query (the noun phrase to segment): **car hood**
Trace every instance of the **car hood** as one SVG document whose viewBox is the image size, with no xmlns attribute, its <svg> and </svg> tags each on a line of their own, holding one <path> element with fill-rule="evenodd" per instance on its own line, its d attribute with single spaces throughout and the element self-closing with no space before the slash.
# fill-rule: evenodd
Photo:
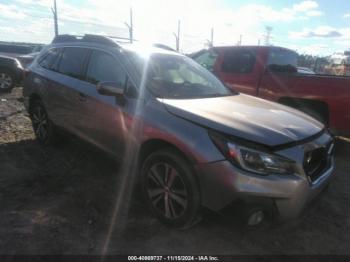
<svg viewBox="0 0 350 262">
<path fill-rule="evenodd" d="M 274 146 L 304 139 L 313 135 L 321 131 L 324 127 L 320 122 L 301 112 L 292 108 L 251 96 L 240 94 L 239 95 L 222 97 L 197 99 L 162 99 L 162 102 L 170 113 L 187 120 L 214 130 L 269 146 Z"/>
<path fill-rule="evenodd" d="M 3 55 L 0 53 L 0 58 L 3 59 L 10 61 L 13 61 L 14 59 L 14 58 L 9 56 Z"/>
</svg>

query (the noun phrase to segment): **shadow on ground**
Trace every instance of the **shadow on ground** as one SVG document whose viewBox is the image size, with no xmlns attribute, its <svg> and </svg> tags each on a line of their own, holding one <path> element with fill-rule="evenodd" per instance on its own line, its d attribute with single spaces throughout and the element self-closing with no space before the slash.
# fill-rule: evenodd
<svg viewBox="0 0 350 262">
<path fill-rule="evenodd" d="M 0 145 L 0 197 L 1 201 L 0 220 L 0 254 L 101 254 L 105 243 L 117 194 L 120 164 L 110 159 L 103 153 L 75 140 L 53 147 L 42 147 L 30 139 Z M 336 148 L 337 176 L 330 187 L 305 213 L 300 219 L 281 225 L 272 225 L 262 229 L 242 227 L 230 218 L 208 213 L 200 224 L 193 228 L 185 231 L 170 230 L 149 215 L 137 190 L 131 202 L 128 214 L 119 217 L 109 243 L 108 254 L 191 254 L 195 253 L 218 254 L 344 254 L 349 253 L 350 233 L 350 191 L 349 164 L 350 143 L 344 140 L 338 143 Z"/>
</svg>

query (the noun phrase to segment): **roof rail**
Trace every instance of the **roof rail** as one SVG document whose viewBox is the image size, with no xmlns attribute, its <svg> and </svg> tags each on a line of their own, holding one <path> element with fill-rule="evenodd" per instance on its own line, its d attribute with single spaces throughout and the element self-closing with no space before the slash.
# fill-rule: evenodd
<svg viewBox="0 0 350 262">
<path fill-rule="evenodd" d="M 107 45 L 115 46 L 119 46 L 116 42 L 111 39 L 111 38 L 99 35 L 87 34 L 85 34 L 81 40 L 83 42 L 92 42 Z"/>
<path fill-rule="evenodd" d="M 63 34 L 64 35 L 59 35 L 55 37 L 52 41 L 52 44 L 58 43 L 77 42 L 85 42 L 96 43 L 114 47 L 119 46 L 116 42 L 111 39 L 111 37 L 98 35 L 89 34 L 85 34 L 84 36 L 75 35 Z"/>
<path fill-rule="evenodd" d="M 177 51 L 170 47 L 166 45 L 159 43 L 154 43 L 153 46 L 158 48 L 170 51 L 178 52 Z"/>
<path fill-rule="evenodd" d="M 125 37 L 113 36 L 107 35 L 106 37 L 114 39 L 116 39 L 115 41 L 119 42 L 121 40 L 129 42 L 131 42 L 130 39 L 130 38 Z M 137 39 L 133 39 L 133 41 L 138 41 Z"/>
<path fill-rule="evenodd" d="M 56 43 L 73 42 L 78 41 L 77 37 L 73 35 L 63 34 L 65 35 L 59 35 L 55 36 L 53 40 L 52 39 L 52 44 Z"/>
</svg>

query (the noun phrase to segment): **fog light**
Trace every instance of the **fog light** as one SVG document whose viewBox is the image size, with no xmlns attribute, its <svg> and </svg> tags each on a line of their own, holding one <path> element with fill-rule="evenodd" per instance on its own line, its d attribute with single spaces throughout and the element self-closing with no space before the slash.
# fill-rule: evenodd
<svg viewBox="0 0 350 262">
<path fill-rule="evenodd" d="M 255 211 L 248 216 L 248 219 L 247 224 L 250 226 L 255 226 L 261 223 L 263 220 L 265 216 L 263 211 L 261 210 L 257 210 L 259 211 Z"/>
</svg>

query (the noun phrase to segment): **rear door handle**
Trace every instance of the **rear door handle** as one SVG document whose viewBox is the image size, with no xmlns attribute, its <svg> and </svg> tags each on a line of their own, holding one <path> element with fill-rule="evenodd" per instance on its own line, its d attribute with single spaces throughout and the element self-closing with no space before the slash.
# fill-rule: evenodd
<svg viewBox="0 0 350 262">
<path fill-rule="evenodd" d="M 88 97 L 84 94 L 80 92 L 79 93 L 79 101 L 84 102 L 86 102 L 87 98 Z"/>
</svg>

